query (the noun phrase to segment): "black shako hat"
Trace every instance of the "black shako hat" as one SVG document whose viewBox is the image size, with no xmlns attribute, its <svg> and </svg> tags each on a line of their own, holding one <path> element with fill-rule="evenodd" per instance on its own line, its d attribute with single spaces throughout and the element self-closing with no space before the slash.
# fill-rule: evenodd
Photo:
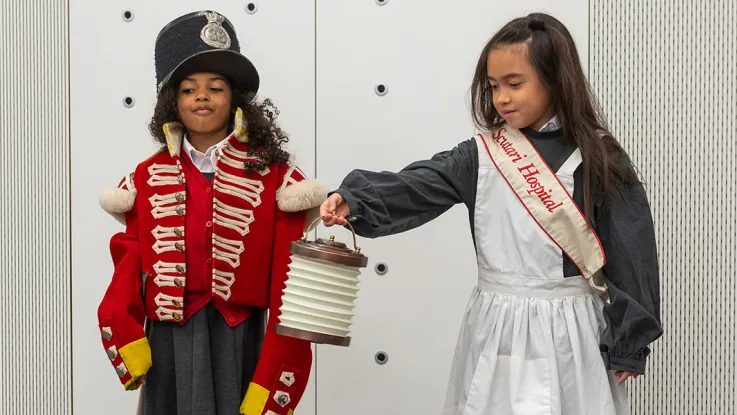
<svg viewBox="0 0 737 415">
<path fill-rule="evenodd" d="M 248 91 L 255 95 L 258 90 L 260 81 L 259 74 L 250 60 L 240 53 L 240 46 L 232 23 L 219 13 L 212 11 L 199 11 L 181 16 L 168 24 L 160 31 L 155 43 L 155 63 L 157 82 L 157 94 L 166 85 L 180 80 L 191 73 L 200 72 L 212 72 L 226 76 L 239 84 Z"/>
</svg>

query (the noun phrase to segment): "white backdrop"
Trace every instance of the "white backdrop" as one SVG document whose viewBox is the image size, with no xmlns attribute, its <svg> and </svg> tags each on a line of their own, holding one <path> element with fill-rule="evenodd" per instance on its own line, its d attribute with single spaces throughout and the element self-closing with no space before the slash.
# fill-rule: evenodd
<svg viewBox="0 0 737 415">
<path fill-rule="evenodd" d="M 395 171 L 415 160 L 427 158 L 473 136 L 474 131 L 467 104 L 471 82 L 479 54 L 492 34 L 511 18 L 541 10 L 556 14 L 570 28 L 578 43 L 583 61 L 587 63 L 587 0 L 562 2 L 531 0 L 508 2 L 469 0 L 442 1 L 414 0 L 389 0 L 381 7 L 374 1 L 317 0 L 317 176 L 334 188 L 352 168 Z M 463 313 L 476 279 L 475 255 L 465 206 L 457 206 L 428 225 L 407 233 L 376 240 L 359 240 L 370 262 L 362 280 L 356 312 L 353 341 L 349 349 L 318 347 L 317 398 L 319 415 L 358 414 L 439 414 L 442 408 L 454 348 Z M 373 268 L 378 261 L 388 264 L 388 274 L 377 276 Z M 385 366 L 375 363 L 376 352 L 384 352 L 389 356 Z M 375 85 L 385 85 L 387 93 L 383 97 L 374 93 Z M 347 241 L 350 233 L 331 229 Z"/>
<path fill-rule="evenodd" d="M 97 328 L 96 309 L 113 272 L 107 241 L 121 227 L 97 207 L 97 194 L 113 185 L 156 149 L 146 127 L 154 105 L 153 41 L 161 26 L 183 13 L 207 7 L 223 13 L 236 25 L 243 48 L 263 75 L 261 97 L 271 97 L 281 110 L 281 123 L 292 135 L 291 149 L 304 170 L 334 188 L 352 168 L 396 170 L 411 162 L 451 147 L 474 134 L 467 107 L 468 90 L 480 50 L 494 31 L 510 18 L 537 10 L 553 12 L 567 24 L 575 36 L 584 62 L 588 60 L 588 0 L 561 2 L 530 0 L 508 3 L 474 0 L 389 0 L 380 6 L 375 0 L 306 0 L 258 1 L 256 14 L 245 13 L 247 2 L 176 0 L 110 2 L 71 0 L 72 241 L 74 414 L 132 414 L 138 394 L 124 392 L 102 349 Z M 363 276 L 351 348 L 318 346 L 313 380 L 296 415 L 438 413 L 442 405 L 454 344 L 465 305 L 475 281 L 475 260 L 465 208 L 457 207 L 432 223 L 413 232 L 377 241 L 359 240 L 370 262 Z M 388 274 L 379 277 L 373 270 L 377 261 L 388 264 Z M 375 353 L 385 352 L 389 360 L 384 366 L 374 362 Z M 341 241 L 350 241 L 348 230 L 331 229 Z M 373 89 L 382 83 L 389 93 L 379 97 Z M 132 109 L 122 105 L 126 95 L 136 99 Z M 125 10 L 133 11 L 133 21 L 125 22 L 122 17 Z"/>
</svg>

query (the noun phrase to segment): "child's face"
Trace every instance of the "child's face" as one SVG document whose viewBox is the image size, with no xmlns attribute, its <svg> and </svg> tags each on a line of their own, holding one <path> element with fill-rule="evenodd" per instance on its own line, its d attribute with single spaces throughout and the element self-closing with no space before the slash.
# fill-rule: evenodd
<svg viewBox="0 0 737 415">
<path fill-rule="evenodd" d="M 180 82 L 178 93 L 178 111 L 180 119 L 188 132 L 200 135 L 221 133 L 228 128 L 232 112 L 231 107 L 232 93 L 230 85 L 224 77 L 211 73 L 197 73 L 188 76 Z"/>
<path fill-rule="evenodd" d="M 529 126 L 538 131 L 553 116 L 552 111 L 550 94 L 542 82 L 536 71 L 529 62 L 527 45 L 516 45 L 494 49 L 488 54 L 487 73 L 491 87 L 494 107 L 510 126 L 519 129 Z"/>
</svg>

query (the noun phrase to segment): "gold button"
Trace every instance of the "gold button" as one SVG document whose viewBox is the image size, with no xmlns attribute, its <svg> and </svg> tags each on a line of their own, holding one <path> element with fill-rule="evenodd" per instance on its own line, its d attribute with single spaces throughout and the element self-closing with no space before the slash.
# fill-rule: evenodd
<svg viewBox="0 0 737 415">
<path fill-rule="evenodd" d="M 181 238 L 183 235 L 182 229 L 176 228 L 175 227 L 174 232 L 177 236 Z"/>
<path fill-rule="evenodd" d="M 171 301 L 173 302 L 174 306 L 178 308 L 182 308 L 182 306 L 180 302 L 176 300 Z"/>
<path fill-rule="evenodd" d="M 182 288 L 183 286 L 183 284 L 181 280 L 177 278 L 174 279 L 174 283 L 178 288 Z"/>
<path fill-rule="evenodd" d="M 178 202 L 180 202 L 184 201 L 184 194 L 182 193 L 177 193 L 176 192 L 175 197 Z"/>
<path fill-rule="evenodd" d="M 173 313 L 172 316 L 174 320 L 178 322 L 182 320 L 182 316 L 178 313 Z"/>
<path fill-rule="evenodd" d="M 183 216 L 184 212 L 183 208 L 181 206 L 177 206 L 175 209 L 175 210 L 179 216 Z"/>
<path fill-rule="evenodd" d="M 349 222 L 353 222 L 357 219 L 354 215 L 354 217 L 350 217 L 348 220 Z"/>
<path fill-rule="evenodd" d="M 185 180 L 184 175 L 180 175 L 178 178 L 178 181 L 180 185 L 183 185 Z"/>
<path fill-rule="evenodd" d="M 177 242 L 175 244 L 175 248 L 181 252 L 184 252 L 184 247 L 181 243 Z"/>
<path fill-rule="evenodd" d="M 176 265 L 176 267 L 177 271 L 181 274 L 184 274 L 185 270 L 183 266 L 181 265 Z"/>
</svg>

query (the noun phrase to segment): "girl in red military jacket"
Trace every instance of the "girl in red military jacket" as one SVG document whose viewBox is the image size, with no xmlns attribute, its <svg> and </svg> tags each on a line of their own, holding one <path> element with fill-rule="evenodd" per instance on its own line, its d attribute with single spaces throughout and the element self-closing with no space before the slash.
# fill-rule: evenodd
<svg viewBox="0 0 737 415">
<path fill-rule="evenodd" d="M 219 13 L 204 11 L 182 16 L 163 28 L 156 40 L 155 55 L 159 97 L 149 129 L 163 148 L 126 175 L 117 188 L 105 192 L 100 198 L 101 207 L 125 224 L 125 231 L 113 236 L 110 245 L 115 272 L 98 310 L 99 324 L 104 348 L 120 380 L 128 391 L 141 387 L 139 414 L 224 414 L 271 415 L 292 414 L 308 382 L 312 356 L 309 342 L 275 334 L 292 241 L 302 238 L 307 211 L 323 201 L 327 190 L 289 163 L 289 154 L 280 147 L 288 137 L 275 123 L 275 109 L 268 100 L 260 104 L 253 100 L 259 86 L 259 76 L 253 64 L 241 54 L 233 25 Z M 270 311 L 265 330 L 264 310 Z"/>
</svg>

